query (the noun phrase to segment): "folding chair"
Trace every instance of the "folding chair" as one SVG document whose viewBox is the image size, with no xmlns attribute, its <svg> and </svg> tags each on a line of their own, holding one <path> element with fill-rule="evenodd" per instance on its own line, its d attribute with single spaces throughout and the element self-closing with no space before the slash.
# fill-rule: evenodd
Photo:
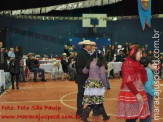
<svg viewBox="0 0 163 122">
<path fill-rule="evenodd" d="M 27 65 L 25 67 L 25 81 L 30 81 L 28 80 L 33 79 L 34 75 L 34 73 L 30 72 L 30 71 Z"/>
</svg>

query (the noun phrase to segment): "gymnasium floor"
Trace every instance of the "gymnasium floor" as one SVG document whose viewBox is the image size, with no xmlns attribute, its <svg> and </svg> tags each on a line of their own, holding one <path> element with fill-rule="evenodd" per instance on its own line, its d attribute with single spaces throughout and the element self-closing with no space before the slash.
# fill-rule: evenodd
<svg viewBox="0 0 163 122">
<path fill-rule="evenodd" d="M 48 80 L 47 82 L 36 82 L 36 83 L 32 81 L 26 82 L 21 82 L 20 85 L 20 89 L 18 90 L 12 90 L 11 87 L 5 92 L 0 96 L 0 122 L 81 122 L 81 120 L 75 117 L 76 107 L 77 86 L 73 81 L 65 80 L 67 79 L 63 80 L 59 80 L 53 81 Z M 118 78 L 113 78 L 115 79 L 109 79 L 110 81 L 111 86 L 111 90 L 107 90 L 106 94 L 105 95 L 105 102 L 104 104 L 106 111 L 111 117 L 107 122 L 123 122 L 126 120 L 122 119 L 116 119 L 117 101 L 117 97 L 119 92 L 122 79 Z M 158 122 L 163 122 L 163 94 L 161 94 L 159 100 L 160 104 L 159 107 L 160 111 L 159 116 L 159 120 L 155 122 Z M 102 116 L 94 117 L 93 117 L 91 112 L 89 119 L 92 122 L 102 122 Z M 163 88 L 163 81 L 160 81 L 161 84 L 159 89 L 162 90 Z"/>
</svg>

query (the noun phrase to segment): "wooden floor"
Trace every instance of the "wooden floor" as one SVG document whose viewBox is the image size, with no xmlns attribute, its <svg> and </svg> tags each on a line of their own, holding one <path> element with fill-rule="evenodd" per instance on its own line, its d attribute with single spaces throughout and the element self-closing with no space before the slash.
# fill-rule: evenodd
<svg viewBox="0 0 163 122">
<path fill-rule="evenodd" d="M 0 96 L 0 122 L 80 122 L 80 119 L 79 119 L 75 117 L 76 109 L 76 107 L 77 85 L 72 81 L 65 80 L 49 81 L 45 82 L 32 82 L 34 81 L 24 82 L 20 83 L 20 89 L 18 90 L 12 90 L 11 87 L 5 92 Z M 111 117 L 107 122 L 123 122 L 126 120 L 122 119 L 116 119 L 117 103 L 117 97 L 119 93 L 122 80 L 123 79 L 117 78 L 113 79 L 109 79 L 110 81 L 111 86 L 111 90 L 107 90 L 107 91 L 105 95 L 105 102 L 104 104 L 106 111 Z M 163 122 L 163 94 L 160 95 L 159 103 L 160 101 L 159 110 L 160 108 L 159 118 L 160 120 L 155 122 L 162 122 Z M 93 117 L 91 112 L 89 119 L 92 122 L 102 122 L 102 117 L 103 116 Z M 163 87 L 162 85 L 161 85 L 160 84 L 160 88 L 162 91 Z M 163 84 L 163 81 L 160 81 L 161 84 Z"/>
</svg>

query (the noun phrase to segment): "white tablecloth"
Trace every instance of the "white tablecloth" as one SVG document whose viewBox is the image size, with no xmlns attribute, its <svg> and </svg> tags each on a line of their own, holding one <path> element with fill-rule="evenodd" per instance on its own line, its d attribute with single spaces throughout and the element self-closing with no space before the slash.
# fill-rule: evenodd
<svg viewBox="0 0 163 122">
<path fill-rule="evenodd" d="M 11 82 L 11 77 L 10 72 L 5 72 L 5 82 L 7 83 Z"/>
<path fill-rule="evenodd" d="M 108 77 L 110 74 L 110 72 L 113 68 L 113 64 L 114 63 L 110 62 L 106 65 L 108 65 Z"/>
<path fill-rule="evenodd" d="M 44 69 L 46 73 L 47 72 L 51 72 L 54 66 L 54 64 L 50 63 L 46 63 L 48 64 L 40 64 L 40 68 Z"/>
<path fill-rule="evenodd" d="M 109 62 L 108 65 L 108 74 L 110 74 L 110 72 L 113 68 L 114 73 L 119 73 L 121 71 L 121 67 L 123 62 Z"/>
<path fill-rule="evenodd" d="M 47 62 L 48 63 L 52 63 L 53 61 L 53 59 L 48 59 L 46 60 L 39 60 L 40 63 L 43 64 Z M 58 62 L 60 62 L 60 60 L 55 60 Z"/>
<path fill-rule="evenodd" d="M 46 71 L 44 72 L 51 73 L 51 77 L 52 79 L 57 79 L 57 75 L 60 74 L 63 80 L 64 78 L 64 76 L 61 63 L 59 61 L 60 65 L 58 70 L 58 66 L 55 64 L 58 62 L 53 62 L 55 63 L 40 64 L 40 68 L 44 69 Z M 54 77 L 55 77 L 56 78 L 54 78 Z"/>
<path fill-rule="evenodd" d="M 119 73 L 121 70 L 122 62 L 113 62 L 113 69 L 114 73 Z"/>
<path fill-rule="evenodd" d="M 3 86 L 4 90 L 6 88 L 5 81 L 5 75 L 4 70 L 0 70 L 0 87 Z M 1 92 L 1 91 L 0 90 L 0 92 Z"/>
</svg>

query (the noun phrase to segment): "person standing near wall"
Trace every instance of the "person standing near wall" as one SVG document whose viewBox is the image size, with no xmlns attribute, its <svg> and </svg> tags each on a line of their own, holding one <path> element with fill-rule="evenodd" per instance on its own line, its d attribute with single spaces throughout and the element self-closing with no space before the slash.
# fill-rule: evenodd
<svg viewBox="0 0 163 122">
<path fill-rule="evenodd" d="M 106 77 L 107 89 L 112 89 L 110 87 L 110 83 L 108 77 L 108 62 L 105 61 L 105 71 Z"/>
<path fill-rule="evenodd" d="M 64 45 L 64 54 L 65 52 L 68 57 L 70 56 L 69 50 L 67 45 Z"/>
<path fill-rule="evenodd" d="M 3 47 L 3 42 L 0 42 L 0 69 L 5 71 L 6 73 L 8 70 L 8 66 L 7 61 L 9 58 L 7 53 L 5 53 L 5 51 Z"/>
<path fill-rule="evenodd" d="M 124 47 L 124 51 L 125 55 L 128 55 L 129 49 L 129 43 L 127 41 Z"/>
<path fill-rule="evenodd" d="M 114 61 L 114 55 L 116 51 L 115 49 L 115 45 L 112 45 L 111 48 L 111 56 L 110 61 Z"/>
<path fill-rule="evenodd" d="M 101 50 L 104 54 L 105 55 L 106 55 L 107 49 L 105 46 L 105 45 L 104 43 L 101 49 Z"/>
<path fill-rule="evenodd" d="M 16 46 L 16 51 L 14 52 L 15 54 L 15 58 L 13 58 L 10 62 L 10 66 L 9 70 L 10 68 L 11 79 L 12 85 L 12 89 L 15 89 L 14 84 L 15 78 L 16 76 L 16 86 L 18 90 L 19 88 L 19 82 L 20 68 L 20 61 L 22 58 L 23 57 L 22 48 L 21 46 Z"/>
</svg>

